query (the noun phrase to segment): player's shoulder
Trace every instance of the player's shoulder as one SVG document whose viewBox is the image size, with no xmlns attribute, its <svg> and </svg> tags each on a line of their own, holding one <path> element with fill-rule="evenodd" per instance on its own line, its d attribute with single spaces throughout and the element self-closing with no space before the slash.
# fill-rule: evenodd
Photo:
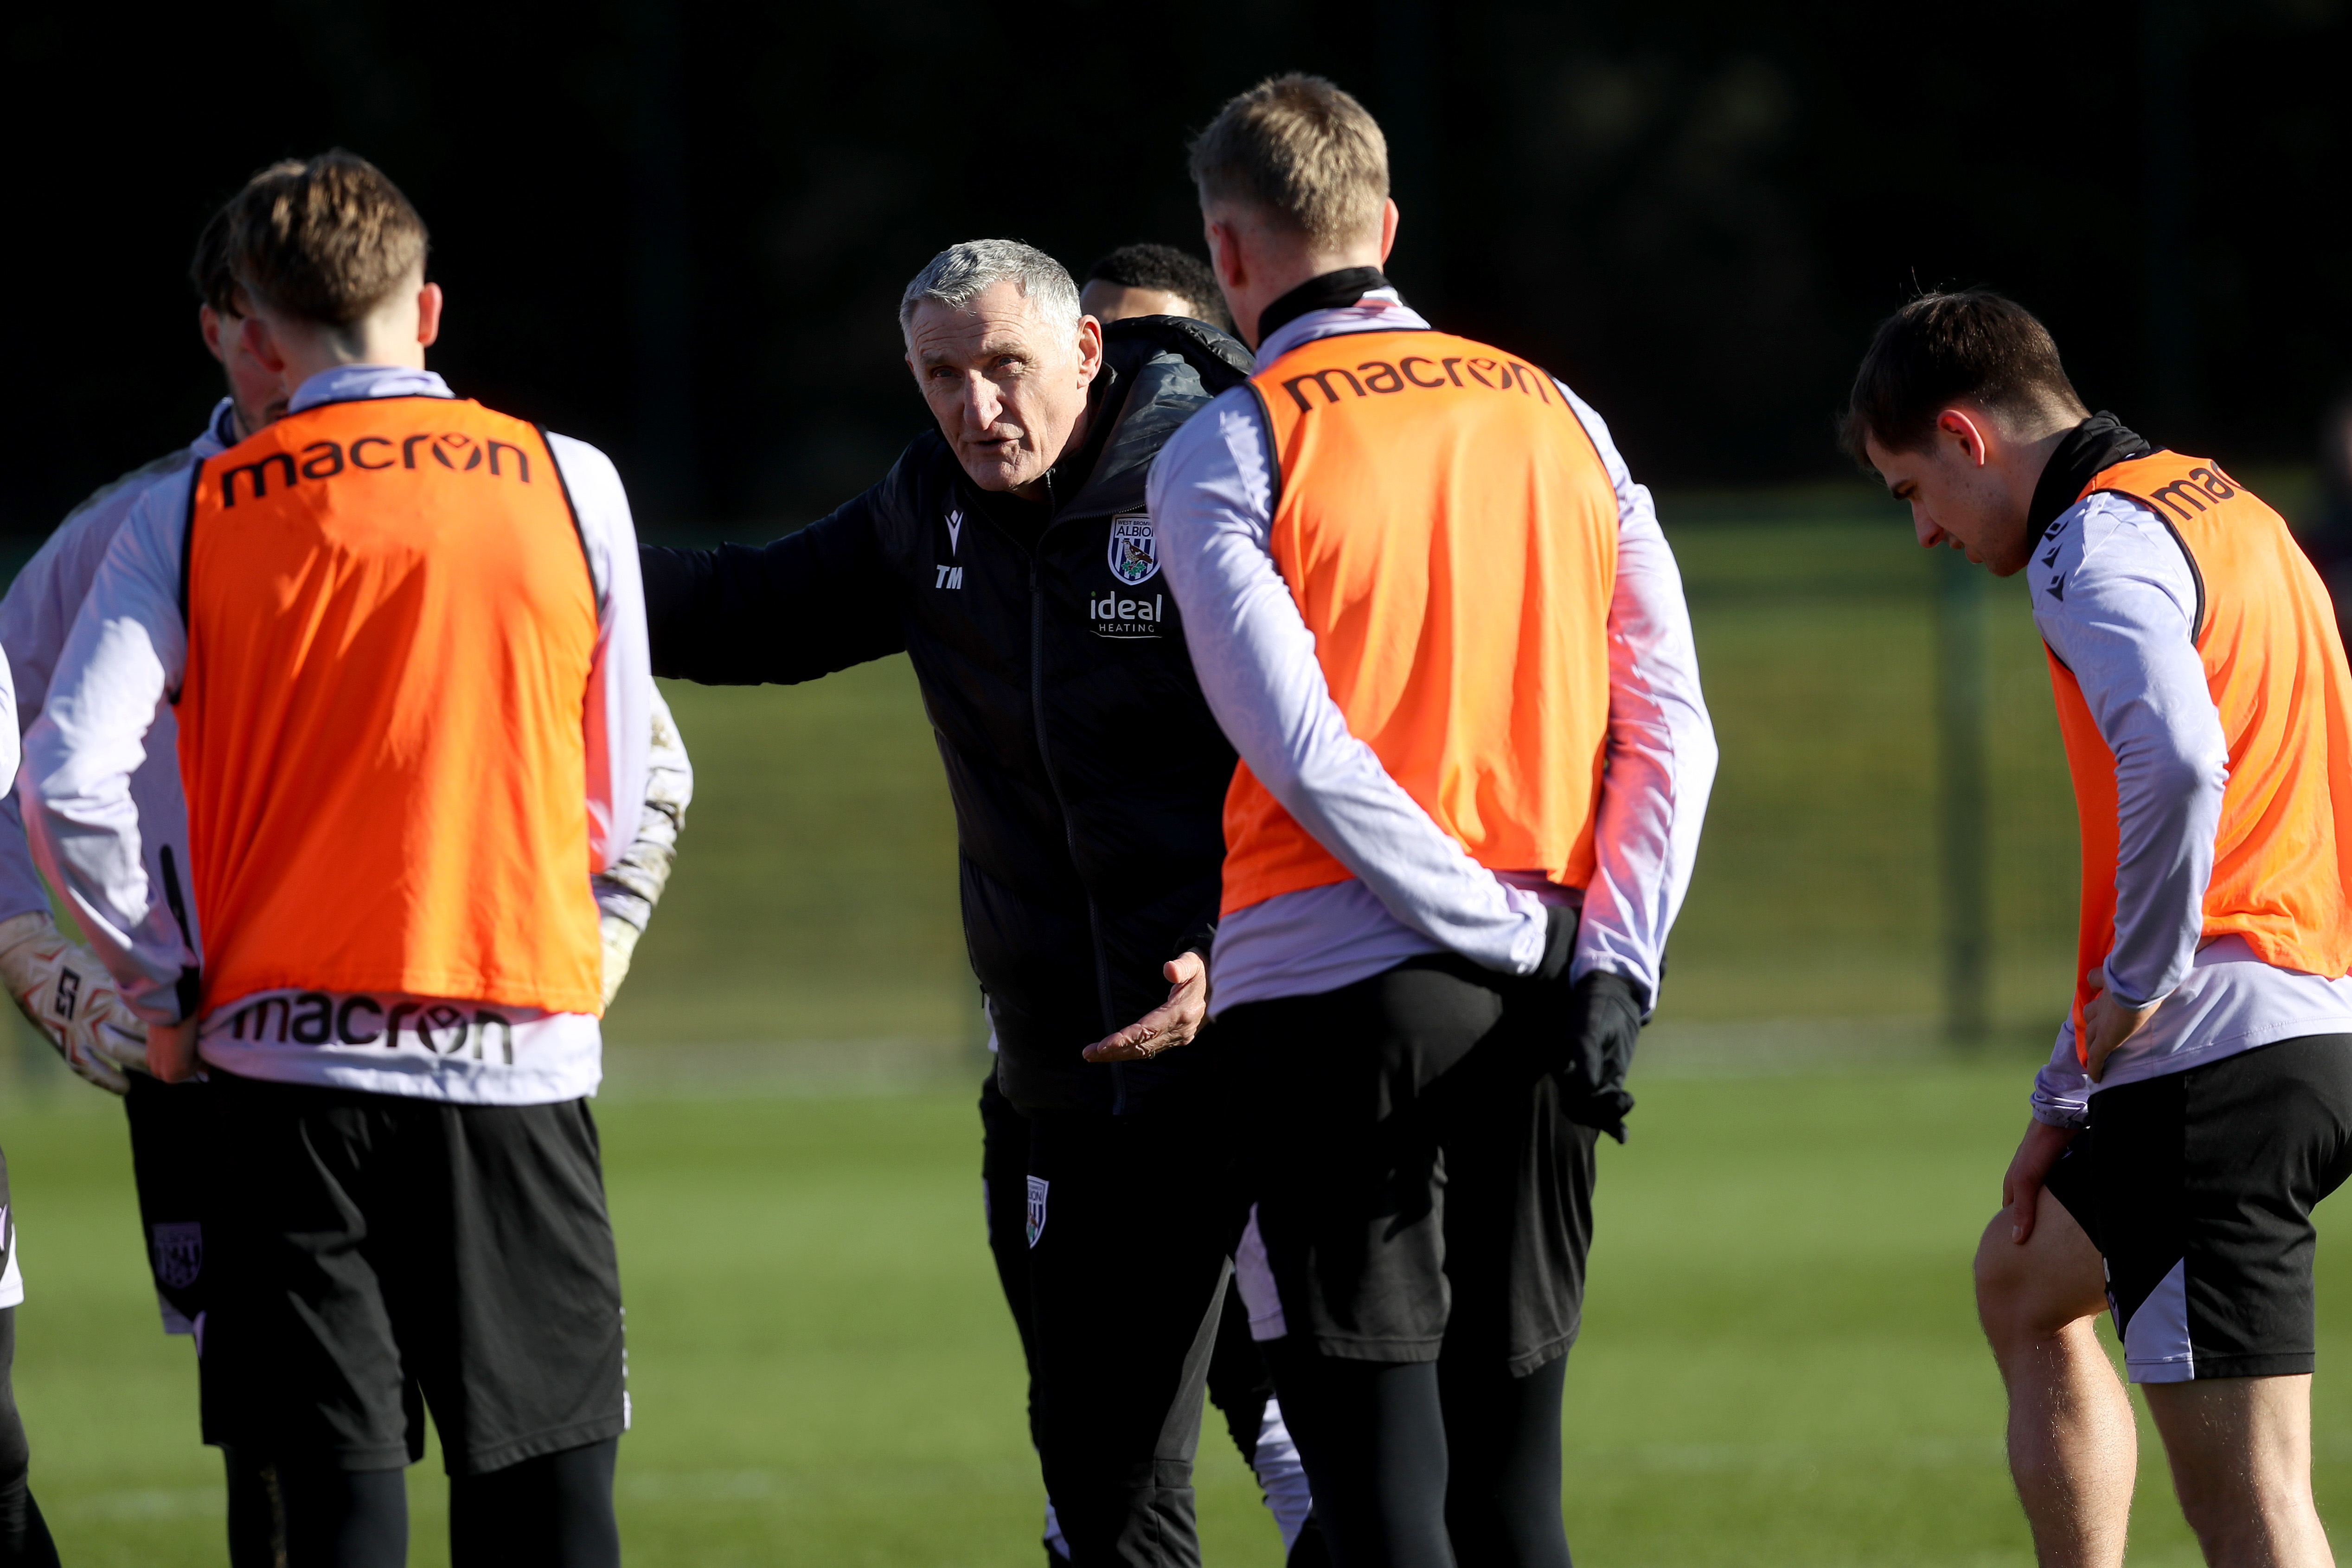
<svg viewBox="0 0 2352 1568">
<path fill-rule="evenodd" d="M 2153 588 L 2174 599 L 2195 600 L 2194 578 L 2179 542 L 2151 511 L 2126 496 L 2102 490 L 2083 498 L 2059 514 L 2034 545 L 2027 568 L 2036 614 L 2063 616 L 2084 612 L 2084 606 L 2108 601 L 2118 594 Z"/>
<path fill-rule="evenodd" d="M 617 467 L 602 449 L 586 441 L 541 427 L 541 431 L 555 461 L 562 467 L 566 483 L 576 484 L 584 478 L 599 481 L 608 480 L 617 486 L 620 482 Z"/>
<path fill-rule="evenodd" d="M 51 538 L 94 527 L 116 526 L 147 491 L 194 468 L 201 456 L 194 444 L 178 447 L 121 475 L 93 491 L 68 513 Z"/>
<path fill-rule="evenodd" d="M 71 509 L 19 572 L 9 591 L 13 597 L 20 585 L 31 591 L 60 573 L 80 577 L 83 588 L 136 506 L 151 493 L 176 479 L 184 481 L 202 455 L 193 445 L 175 449 L 133 469 L 101 486 Z"/>
</svg>

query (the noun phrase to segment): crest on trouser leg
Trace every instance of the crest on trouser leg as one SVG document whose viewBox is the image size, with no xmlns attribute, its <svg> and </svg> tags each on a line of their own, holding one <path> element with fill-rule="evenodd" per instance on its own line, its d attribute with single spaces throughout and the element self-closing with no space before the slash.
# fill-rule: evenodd
<svg viewBox="0 0 2352 1568">
<path fill-rule="evenodd" d="M 1027 1178 L 1026 1244 L 1033 1249 L 1037 1245 L 1046 1223 L 1049 1183 L 1044 1178 L 1030 1175 Z"/>
</svg>

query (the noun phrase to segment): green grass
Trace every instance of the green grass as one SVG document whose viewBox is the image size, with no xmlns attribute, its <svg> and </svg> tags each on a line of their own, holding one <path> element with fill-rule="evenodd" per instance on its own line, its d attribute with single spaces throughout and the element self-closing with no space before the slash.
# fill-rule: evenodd
<svg viewBox="0 0 2352 1568">
<path fill-rule="evenodd" d="M 1990 606 L 1996 992 L 2004 1044 L 1969 1062 L 1922 1047 L 1937 1007 L 1930 567 L 1895 513 L 1815 523 L 1807 501 L 1761 527 L 1707 516 L 1675 529 L 1725 760 L 1627 1149 L 1606 1148 L 1587 1340 L 1571 1363 L 1567 1483 L 1573 1542 L 1586 1564 L 2024 1563 L 2029 1552 L 2000 1457 L 2000 1396 L 1971 1322 L 1966 1262 L 2020 1124 L 2026 1075 L 2067 993 L 2074 880 L 2073 816 L 2037 643 L 2018 586 L 1996 585 Z M 607 1027 L 616 1092 L 601 1105 L 628 1301 L 637 1430 L 625 1441 L 620 1505 L 633 1563 L 1034 1564 L 1040 1496 L 1022 1424 L 1019 1355 L 981 1239 L 971 1090 L 977 1015 L 956 909 L 953 825 L 912 674 L 896 658 L 796 689 L 667 688 L 699 776 L 676 877 Z M 196 1442 L 190 1347 L 158 1334 L 139 1254 L 120 1113 L 37 1052 L 0 1089 L 0 1122 L 28 1249 L 18 1384 L 37 1451 L 35 1484 L 74 1563 L 219 1562 L 218 1469 Z M 1213 1426 L 1202 1447 L 1203 1521 L 1211 1563 L 1272 1564 L 1275 1539 L 1238 1461 Z M 2352 1384 L 2322 1372 L 2318 1484 L 2325 1507 L 2352 1505 Z M 1822 1065 L 1775 1077 L 1739 1070 L 1817 1042 L 1910 1041 L 1904 1071 Z M 2148 1442 L 2134 1562 L 2194 1562 Z M 2352 1348 L 2352 1249 L 2322 1242 L 2323 1364 Z M 906 1093 L 753 1093 L 764 1062 L 809 1081 L 871 1073 Z M 434 1460 L 413 1474 L 418 1563 L 441 1563 L 442 1490 Z M 696 1099 L 625 1091 L 698 1072 L 736 1087 Z M 1702 1058 L 1731 1075 L 1675 1075 Z"/>
<path fill-rule="evenodd" d="M 2031 1557 L 2000 1454 L 2000 1391 L 1970 1317 L 1966 1263 L 2020 1121 L 2020 1061 L 2001 1060 L 1903 1071 L 1824 1071 L 1770 1078 L 1641 1076 L 1633 1143 L 1604 1149 L 1587 1333 L 1571 1359 L 1565 1480 L 1573 1545 L 1584 1564 L 2024 1564 Z M 976 1120 L 967 1094 L 940 1092 L 898 1096 L 612 1100 L 600 1107 L 629 1310 L 635 1428 L 625 1441 L 618 1498 L 629 1561 L 638 1564 L 1033 1564 L 1040 1494 L 1023 1426 L 1018 1349 L 994 1283 L 978 1216 Z M 35 1449 L 34 1484 L 70 1563 L 164 1567 L 221 1561 L 217 1466 L 195 1440 L 190 1347 L 158 1333 L 139 1256 L 121 1117 L 93 1093 L 68 1091 L 0 1103 L 28 1266 L 16 1382 Z M 2323 1241 L 2317 1444 L 2322 1508 L 2340 1517 L 2352 1495 L 2352 1245 Z M 1202 1448 L 1208 1561 L 1273 1568 L 1276 1541 L 1238 1459 L 1213 1424 Z M 2151 1441 L 2146 1442 L 2134 1563 L 2194 1563 Z M 418 1563 L 443 1563 L 443 1485 L 434 1461 L 411 1472 Z"/>
</svg>

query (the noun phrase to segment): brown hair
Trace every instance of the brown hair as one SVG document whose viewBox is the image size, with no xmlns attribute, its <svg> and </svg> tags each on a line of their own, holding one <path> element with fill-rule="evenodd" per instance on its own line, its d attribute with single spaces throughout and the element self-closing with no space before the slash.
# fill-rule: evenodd
<svg viewBox="0 0 2352 1568">
<path fill-rule="evenodd" d="M 229 206 L 226 251 L 233 277 L 255 300 L 300 319 L 343 328 L 362 319 L 423 268 L 428 244 L 426 226 L 406 197 L 379 169 L 356 155 L 338 148 L 307 161 L 275 163 L 257 173 Z"/>
<path fill-rule="evenodd" d="M 189 278 L 201 302 L 221 314 L 240 317 L 249 314 L 249 304 L 243 295 L 230 264 L 229 237 L 236 204 L 234 197 L 213 214 L 201 230 L 189 267 Z M 304 166 L 298 161 L 284 161 L 268 167 L 254 177 L 299 173 Z"/>
<path fill-rule="evenodd" d="M 1235 199 L 1258 207 L 1324 248 L 1337 249 L 1377 225 L 1390 189 L 1386 141 L 1376 121 L 1357 99 L 1323 78 L 1295 73 L 1268 79 L 1229 100 L 1191 146 L 1190 169 L 1203 204 Z"/>
<path fill-rule="evenodd" d="M 1858 462 L 1865 463 L 1865 437 L 1891 451 L 1916 452 L 1928 446 L 1939 412 L 1963 399 L 2011 416 L 2069 415 L 2079 420 L 2088 413 L 2066 375 L 2053 337 L 2036 317 L 2014 301 L 1986 289 L 1929 293 L 1914 299 L 1881 323 L 1856 374 L 1841 430 L 1841 444 Z"/>
</svg>

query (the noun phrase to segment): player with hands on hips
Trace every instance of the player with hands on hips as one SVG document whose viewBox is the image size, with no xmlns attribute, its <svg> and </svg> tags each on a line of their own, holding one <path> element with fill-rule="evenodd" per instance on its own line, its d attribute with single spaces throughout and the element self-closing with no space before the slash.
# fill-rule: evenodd
<svg viewBox="0 0 2352 1568">
<path fill-rule="evenodd" d="M 1883 322 L 1854 381 L 1845 443 L 1910 507 L 1919 544 L 1957 549 L 1997 576 L 2024 576 L 2078 805 L 2083 868 L 2073 1004 L 2031 1092 L 2031 1116 L 1976 1252 L 1977 1306 L 2010 1399 L 2009 1461 L 2042 1563 L 2106 1568 L 2122 1563 L 2137 1465 L 2136 1421 L 2094 1324 L 2106 1312 L 2166 1449 L 2180 1503 L 2210 1563 L 2312 1567 L 2333 1561 L 2310 1489 L 2311 1381 L 2315 1364 L 2312 1208 L 2352 1174 L 2352 680 L 2327 593 L 2284 520 L 2215 461 L 2164 449 L 2079 398 L 2045 327 L 2012 300 L 1974 290 L 1921 296 Z"/>
</svg>

